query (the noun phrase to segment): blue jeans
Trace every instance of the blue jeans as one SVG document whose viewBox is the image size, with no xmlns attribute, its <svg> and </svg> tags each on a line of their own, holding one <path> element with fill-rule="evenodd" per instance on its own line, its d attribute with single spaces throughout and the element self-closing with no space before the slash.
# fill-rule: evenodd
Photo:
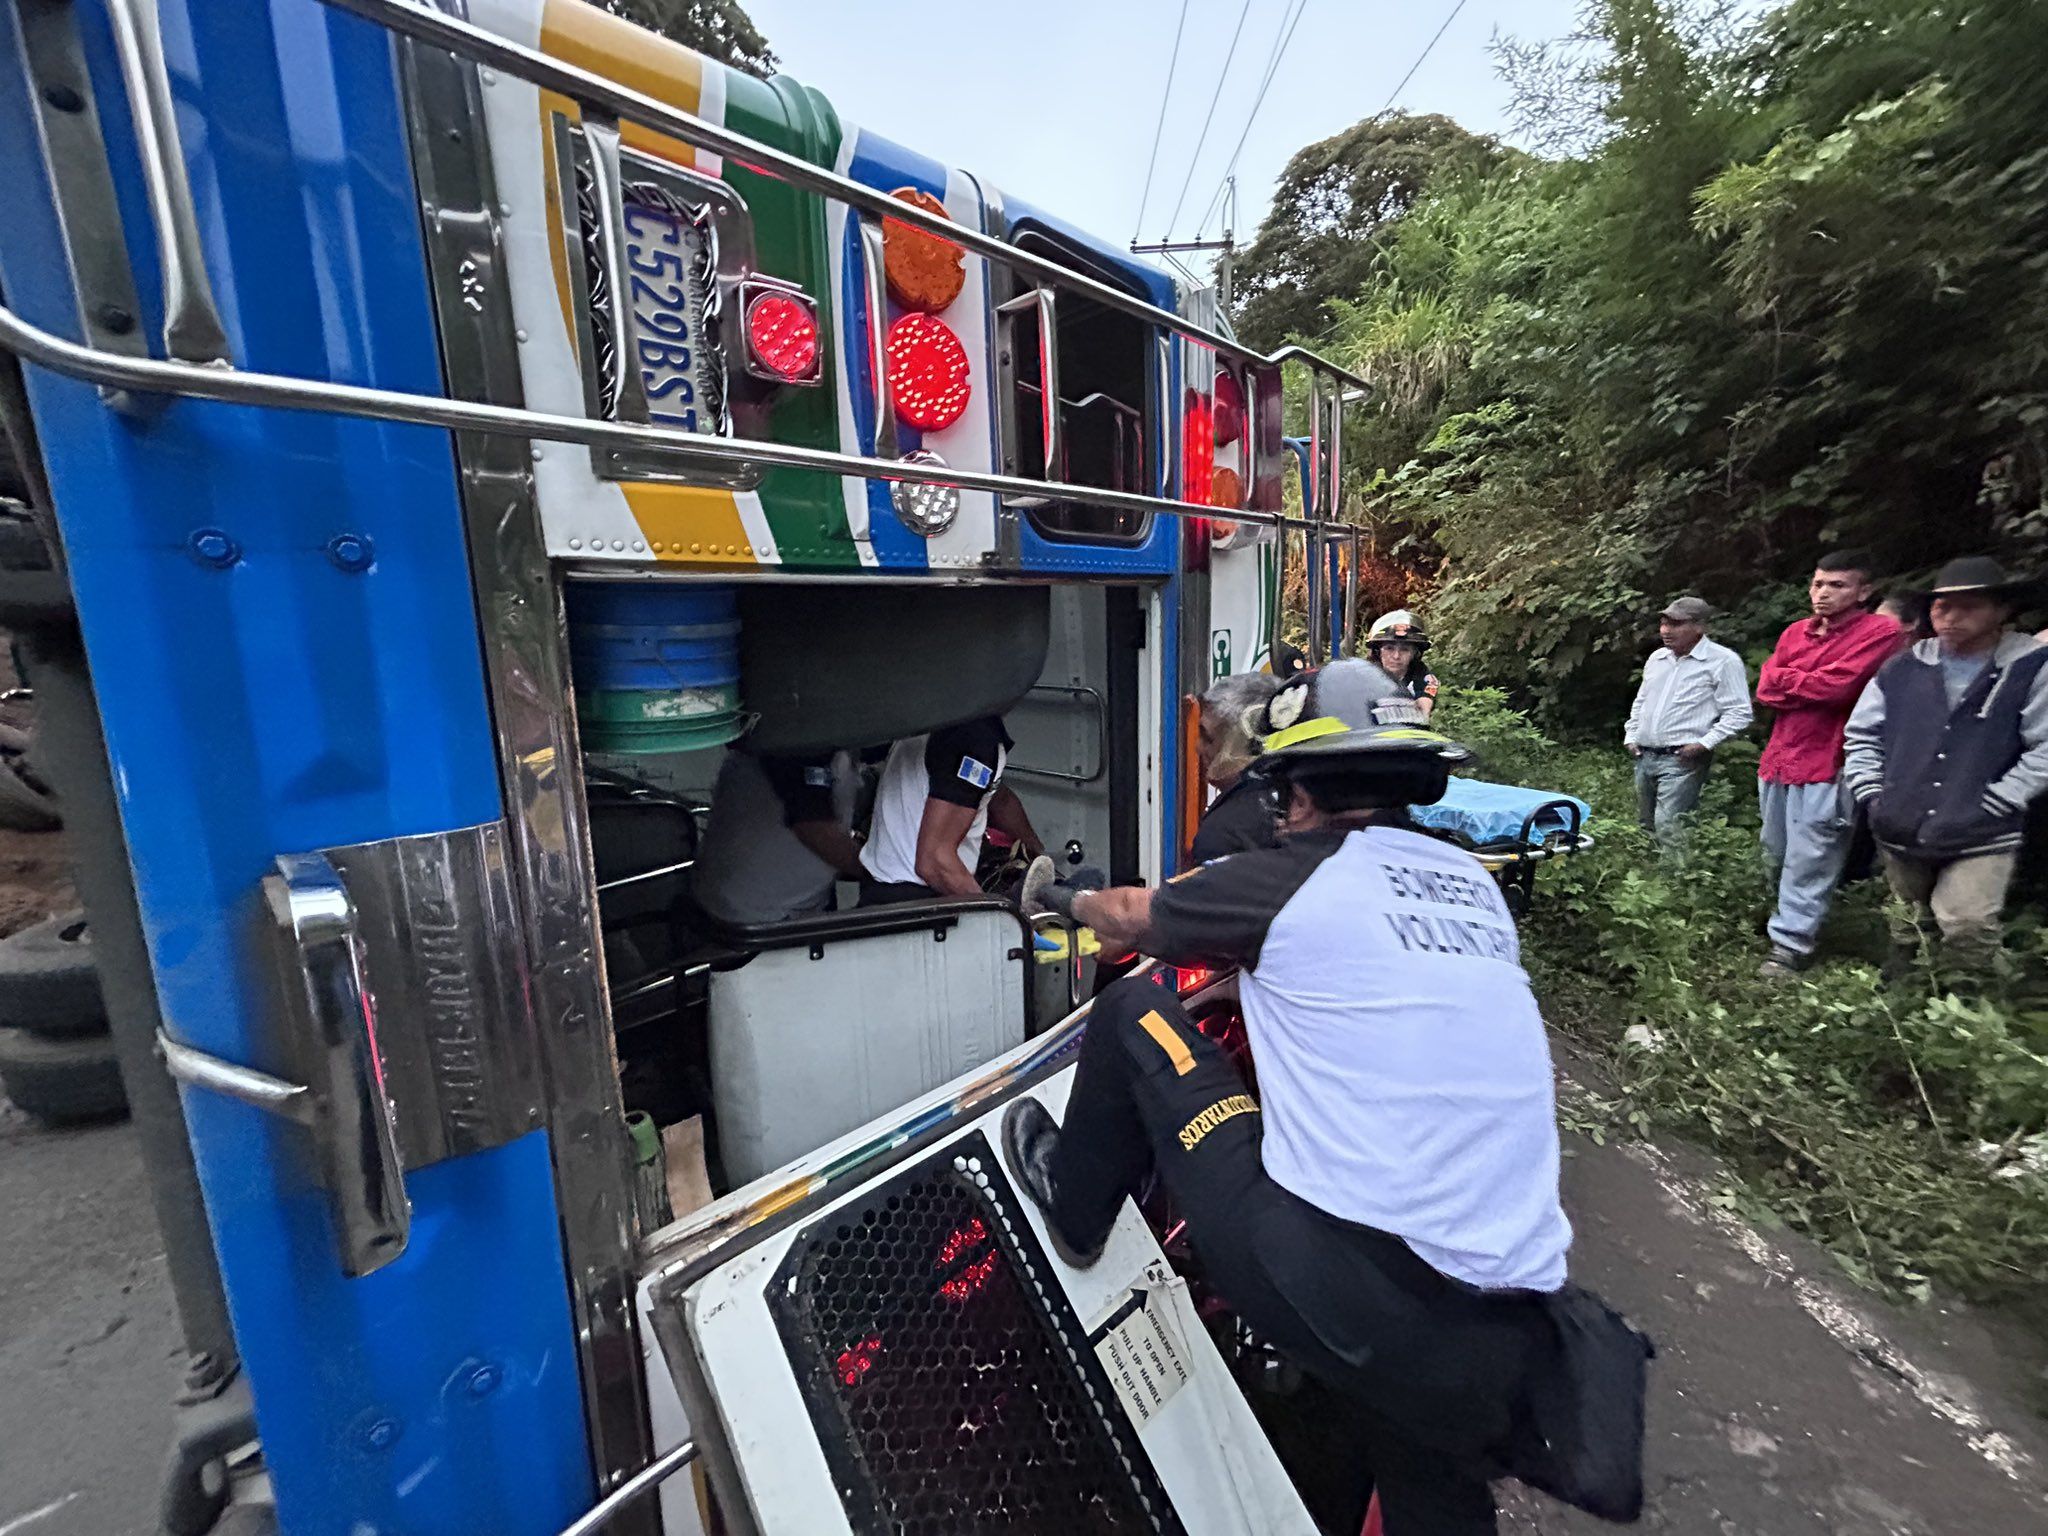
<svg viewBox="0 0 2048 1536">
<path fill-rule="evenodd" d="M 1692 811 L 1698 802 L 1711 757 L 1703 757 L 1689 763 L 1681 760 L 1675 753 L 1644 751 L 1634 764 L 1640 823 L 1667 851 L 1677 843 L 1682 818 Z"/>
<path fill-rule="evenodd" d="M 1767 930 L 1772 944 L 1802 956 L 1811 955 L 1843 871 L 1853 836 L 1853 810 L 1838 780 L 1795 786 L 1759 781 L 1762 842 L 1768 860 L 1778 872 L 1778 898 Z"/>
</svg>

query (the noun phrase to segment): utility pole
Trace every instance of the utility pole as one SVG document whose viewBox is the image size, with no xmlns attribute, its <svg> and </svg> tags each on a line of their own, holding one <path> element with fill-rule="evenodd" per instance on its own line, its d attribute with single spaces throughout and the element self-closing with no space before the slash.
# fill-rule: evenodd
<svg viewBox="0 0 2048 1536">
<path fill-rule="evenodd" d="M 1226 315 L 1231 308 L 1234 255 L 1234 223 L 1236 208 L 1235 175 L 1228 178 L 1224 207 L 1224 228 L 1220 239 L 1143 243 L 1134 240 L 1129 248 L 1134 254 L 1164 254 L 1182 252 L 1217 252 L 1216 277 L 1220 305 Z"/>
</svg>

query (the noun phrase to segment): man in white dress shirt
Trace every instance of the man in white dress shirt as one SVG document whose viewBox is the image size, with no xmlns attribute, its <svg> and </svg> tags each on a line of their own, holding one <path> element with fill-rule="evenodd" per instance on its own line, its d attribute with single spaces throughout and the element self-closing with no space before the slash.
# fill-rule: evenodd
<svg viewBox="0 0 2048 1536">
<path fill-rule="evenodd" d="M 1704 600 L 1689 595 L 1675 600 L 1659 615 L 1660 648 L 1649 658 L 1625 728 L 1624 745 L 1635 761 L 1640 823 L 1668 850 L 1676 844 L 1681 821 L 1696 805 L 1716 746 L 1745 730 L 1754 718 L 1748 680 L 1742 661 L 1733 651 L 1707 638 L 1705 626 L 1713 611 Z"/>
</svg>

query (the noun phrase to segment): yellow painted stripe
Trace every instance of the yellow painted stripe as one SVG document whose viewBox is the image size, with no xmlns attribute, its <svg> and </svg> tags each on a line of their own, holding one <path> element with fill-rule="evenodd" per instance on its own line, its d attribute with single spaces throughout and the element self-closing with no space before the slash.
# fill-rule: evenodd
<svg viewBox="0 0 2048 1536">
<path fill-rule="evenodd" d="M 581 0 L 545 0 L 541 33 L 541 51 L 694 115 L 701 109 L 706 61 L 685 47 L 652 34 Z M 719 488 L 635 483 L 621 486 L 629 508 L 650 550 L 662 562 L 727 567 L 752 567 L 760 561 L 742 522 L 735 494 Z M 568 334 L 574 335 L 568 267 L 570 243 L 561 226 L 562 200 L 553 148 L 553 117 L 558 114 L 580 120 L 580 108 L 570 99 L 544 90 L 541 94 L 544 174 L 548 196 L 547 214 L 558 296 Z M 697 167 L 696 151 L 685 143 L 627 122 L 620 128 L 623 143 L 689 168 Z"/>
<path fill-rule="evenodd" d="M 798 1203 L 809 1196 L 818 1185 L 817 1179 L 807 1176 L 780 1187 L 752 1203 L 747 1209 L 746 1223 L 751 1224 L 768 1218 Z"/>
<path fill-rule="evenodd" d="M 752 566 L 760 559 L 742 522 L 734 494 L 722 489 L 636 482 L 624 487 L 629 507 L 650 548 L 662 561 L 730 566 Z"/>
<path fill-rule="evenodd" d="M 547 0 L 543 13 L 541 47 L 545 53 L 604 76 L 615 83 L 696 116 L 701 108 L 705 59 L 680 44 L 650 33 L 583 0 Z M 697 163 L 695 150 L 689 145 L 636 124 L 621 124 L 622 142 L 693 168 Z"/>
<path fill-rule="evenodd" d="M 1169 1058 L 1177 1075 L 1184 1076 L 1194 1070 L 1195 1062 L 1187 1047 L 1173 1028 L 1157 1011 L 1148 1011 L 1139 1020 L 1140 1025 Z"/>
</svg>

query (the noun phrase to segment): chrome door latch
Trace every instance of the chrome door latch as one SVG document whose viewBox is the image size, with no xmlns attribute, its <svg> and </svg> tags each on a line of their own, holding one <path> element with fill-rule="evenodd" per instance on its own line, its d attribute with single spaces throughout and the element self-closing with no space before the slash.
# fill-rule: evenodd
<svg viewBox="0 0 2048 1536">
<path fill-rule="evenodd" d="M 339 872 L 325 854 L 279 855 L 276 872 L 263 878 L 264 898 L 282 948 L 285 1002 L 307 1082 L 294 1082 L 224 1060 L 158 1032 L 158 1049 L 171 1075 L 184 1085 L 216 1092 L 281 1116 L 308 1129 L 328 1193 L 343 1272 L 352 1277 L 370 1274 L 400 1256 L 408 1243 L 411 1211 L 404 1184 L 394 1108 L 386 1092 L 373 1006 L 363 978 L 363 951 L 355 907 Z"/>
</svg>

